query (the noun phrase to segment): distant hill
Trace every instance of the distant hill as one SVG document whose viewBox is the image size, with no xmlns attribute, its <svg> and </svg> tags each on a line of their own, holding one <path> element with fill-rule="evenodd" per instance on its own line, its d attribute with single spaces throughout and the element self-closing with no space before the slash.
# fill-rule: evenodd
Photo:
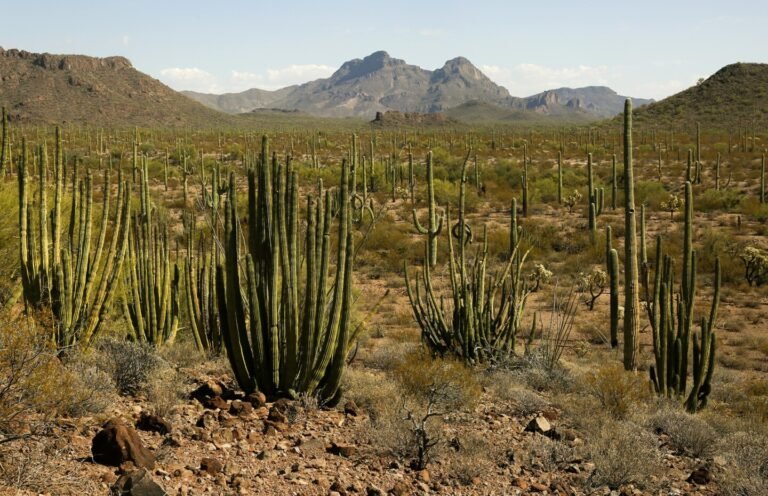
<svg viewBox="0 0 768 496">
<path fill-rule="evenodd" d="M 601 118 L 607 118 L 615 116 L 623 111 L 624 102 L 627 97 L 619 95 L 612 89 L 604 86 L 589 86 L 580 88 L 560 88 L 547 91 L 524 99 L 526 103 L 526 108 L 533 110 L 551 105 L 549 102 L 557 103 L 561 107 L 568 109 L 579 109 L 591 115 Z M 633 98 L 634 109 L 653 102 L 653 99 Z"/>
<path fill-rule="evenodd" d="M 473 100 L 452 108 L 445 112 L 445 115 L 454 120 L 469 124 L 511 124 L 515 123 L 535 125 L 542 124 L 582 124 L 594 121 L 596 116 L 583 110 L 573 109 L 566 111 L 559 111 L 562 107 L 558 104 L 548 107 L 546 111 L 541 111 L 543 107 L 538 107 L 539 111 L 519 107 L 517 108 L 503 107 L 480 101 Z"/>
<path fill-rule="evenodd" d="M 736 63 L 724 67 L 702 82 L 679 93 L 635 111 L 632 119 L 637 123 L 658 126 L 699 123 L 703 126 L 712 129 L 733 129 L 744 126 L 768 126 L 768 64 L 748 63 Z"/>
<path fill-rule="evenodd" d="M 15 49 L 7 50 L 0 48 L 0 105 L 6 107 L 13 121 L 30 124 L 54 124 L 71 123 L 97 126 L 194 127 L 207 127 L 232 123 L 232 117 L 213 110 L 189 99 L 147 75 L 136 70 L 125 57 L 97 58 L 79 55 L 59 55 L 32 53 Z"/>
<path fill-rule="evenodd" d="M 447 112 L 471 102 L 480 102 L 491 107 L 474 105 L 471 113 L 473 121 L 493 120 L 498 118 L 496 107 L 509 110 L 503 120 L 541 120 L 535 114 L 571 121 L 595 120 L 615 115 L 622 111 L 624 98 L 607 87 L 592 87 L 576 89 L 562 88 L 523 98 L 512 97 L 504 87 L 496 84 L 464 57 L 457 57 L 448 61 L 440 68 L 430 71 L 392 57 L 387 52 L 378 51 L 362 59 L 346 61 L 331 77 L 272 91 L 253 89 L 238 93 L 216 95 L 188 92 L 184 94 L 212 108 L 231 113 L 237 113 L 263 107 L 294 109 L 314 115 L 338 117 L 356 116 L 370 119 L 377 112 L 397 111 L 411 113 L 426 113 Z M 485 119 L 481 113 L 485 108 L 491 113 Z M 648 100 L 637 99 L 644 104 Z M 464 113 L 461 109 L 455 115 Z"/>
</svg>

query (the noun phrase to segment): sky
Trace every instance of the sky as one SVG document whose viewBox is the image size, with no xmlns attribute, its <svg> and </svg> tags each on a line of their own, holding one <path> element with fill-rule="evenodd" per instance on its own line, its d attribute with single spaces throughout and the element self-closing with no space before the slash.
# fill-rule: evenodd
<svg viewBox="0 0 768 496">
<path fill-rule="evenodd" d="M 237 92 L 251 88 L 274 89 L 331 75 L 343 62 L 385 49 L 391 56 L 432 71 L 454 57 L 464 56 L 498 84 L 520 97 L 563 86 L 605 85 L 626 96 L 661 99 L 690 86 L 733 62 L 768 62 L 768 0 L 581 1 L 421 1 L 417 0 L 359 1 L 219 1 L 135 0 L 131 2 L 39 1 L 29 0 L 22 2 L 4 2 L 0 46 L 36 52 L 73 53 L 95 56 L 124 55 L 140 70 L 177 89 L 214 93 Z"/>
</svg>

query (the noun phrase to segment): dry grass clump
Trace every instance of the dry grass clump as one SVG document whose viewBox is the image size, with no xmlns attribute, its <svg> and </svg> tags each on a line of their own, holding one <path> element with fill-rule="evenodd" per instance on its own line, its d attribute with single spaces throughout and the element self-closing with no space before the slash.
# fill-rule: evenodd
<svg viewBox="0 0 768 496">
<path fill-rule="evenodd" d="M 648 418 L 647 425 L 657 433 L 666 433 L 669 437 L 671 446 L 679 453 L 698 458 L 705 458 L 715 454 L 715 445 L 719 437 L 715 430 L 704 420 L 700 417 L 686 413 L 677 405 L 667 405 L 660 409 Z"/>
<path fill-rule="evenodd" d="M 651 475 L 656 474 L 660 469 L 660 454 L 656 446 L 656 441 L 655 437 L 637 425 L 631 422 L 611 420 L 605 423 L 588 439 L 587 450 L 590 458 L 595 465 L 595 469 L 587 481 L 587 485 L 593 487 L 607 486 L 614 491 L 624 485 L 632 483 L 642 487 L 646 486 Z"/>
<path fill-rule="evenodd" d="M 726 460 L 727 464 L 721 476 L 720 488 L 724 496 L 753 496 L 768 494 L 768 436 L 751 432 L 738 432 L 724 438 L 717 446 L 717 450 Z"/>
<path fill-rule="evenodd" d="M 597 400 L 602 408 L 615 419 L 620 420 L 625 419 L 641 405 L 650 398 L 650 393 L 647 380 L 636 374 L 624 371 L 620 364 L 610 364 L 601 367 L 594 372 L 588 373 L 584 380 L 585 391 Z"/>
</svg>

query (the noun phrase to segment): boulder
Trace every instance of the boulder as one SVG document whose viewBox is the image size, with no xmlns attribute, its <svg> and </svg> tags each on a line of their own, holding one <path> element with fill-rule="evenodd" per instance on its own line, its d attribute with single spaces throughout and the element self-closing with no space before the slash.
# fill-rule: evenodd
<svg viewBox="0 0 768 496">
<path fill-rule="evenodd" d="M 131 462 L 137 467 L 153 469 L 155 462 L 154 455 L 144 447 L 136 431 L 130 426 L 126 425 L 118 419 L 113 419 L 104 424 L 102 429 L 93 437 L 91 451 L 94 461 L 100 464 L 112 466 L 119 466 L 127 462 Z"/>
</svg>

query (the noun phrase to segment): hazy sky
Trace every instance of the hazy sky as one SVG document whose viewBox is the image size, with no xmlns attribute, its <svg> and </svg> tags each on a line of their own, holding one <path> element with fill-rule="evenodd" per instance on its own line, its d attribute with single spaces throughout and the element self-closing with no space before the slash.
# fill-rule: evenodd
<svg viewBox="0 0 768 496">
<path fill-rule="evenodd" d="M 346 60 L 363 57 L 379 49 L 427 69 L 435 69 L 453 57 L 463 55 L 514 96 L 525 96 L 560 86 L 608 85 L 625 96 L 662 98 L 685 88 L 732 62 L 768 62 L 768 0 L 694 1 L 687 0 L 647 1 L 450 1 L 263 1 L 206 1 L 136 0 L 129 2 L 31 1 L 3 2 L 0 46 L 37 52 L 78 53 L 96 56 L 122 55 L 128 57 L 135 67 L 175 88 L 219 93 L 239 91 L 254 87 L 271 89 L 328 76 Z"/>
</svg>

